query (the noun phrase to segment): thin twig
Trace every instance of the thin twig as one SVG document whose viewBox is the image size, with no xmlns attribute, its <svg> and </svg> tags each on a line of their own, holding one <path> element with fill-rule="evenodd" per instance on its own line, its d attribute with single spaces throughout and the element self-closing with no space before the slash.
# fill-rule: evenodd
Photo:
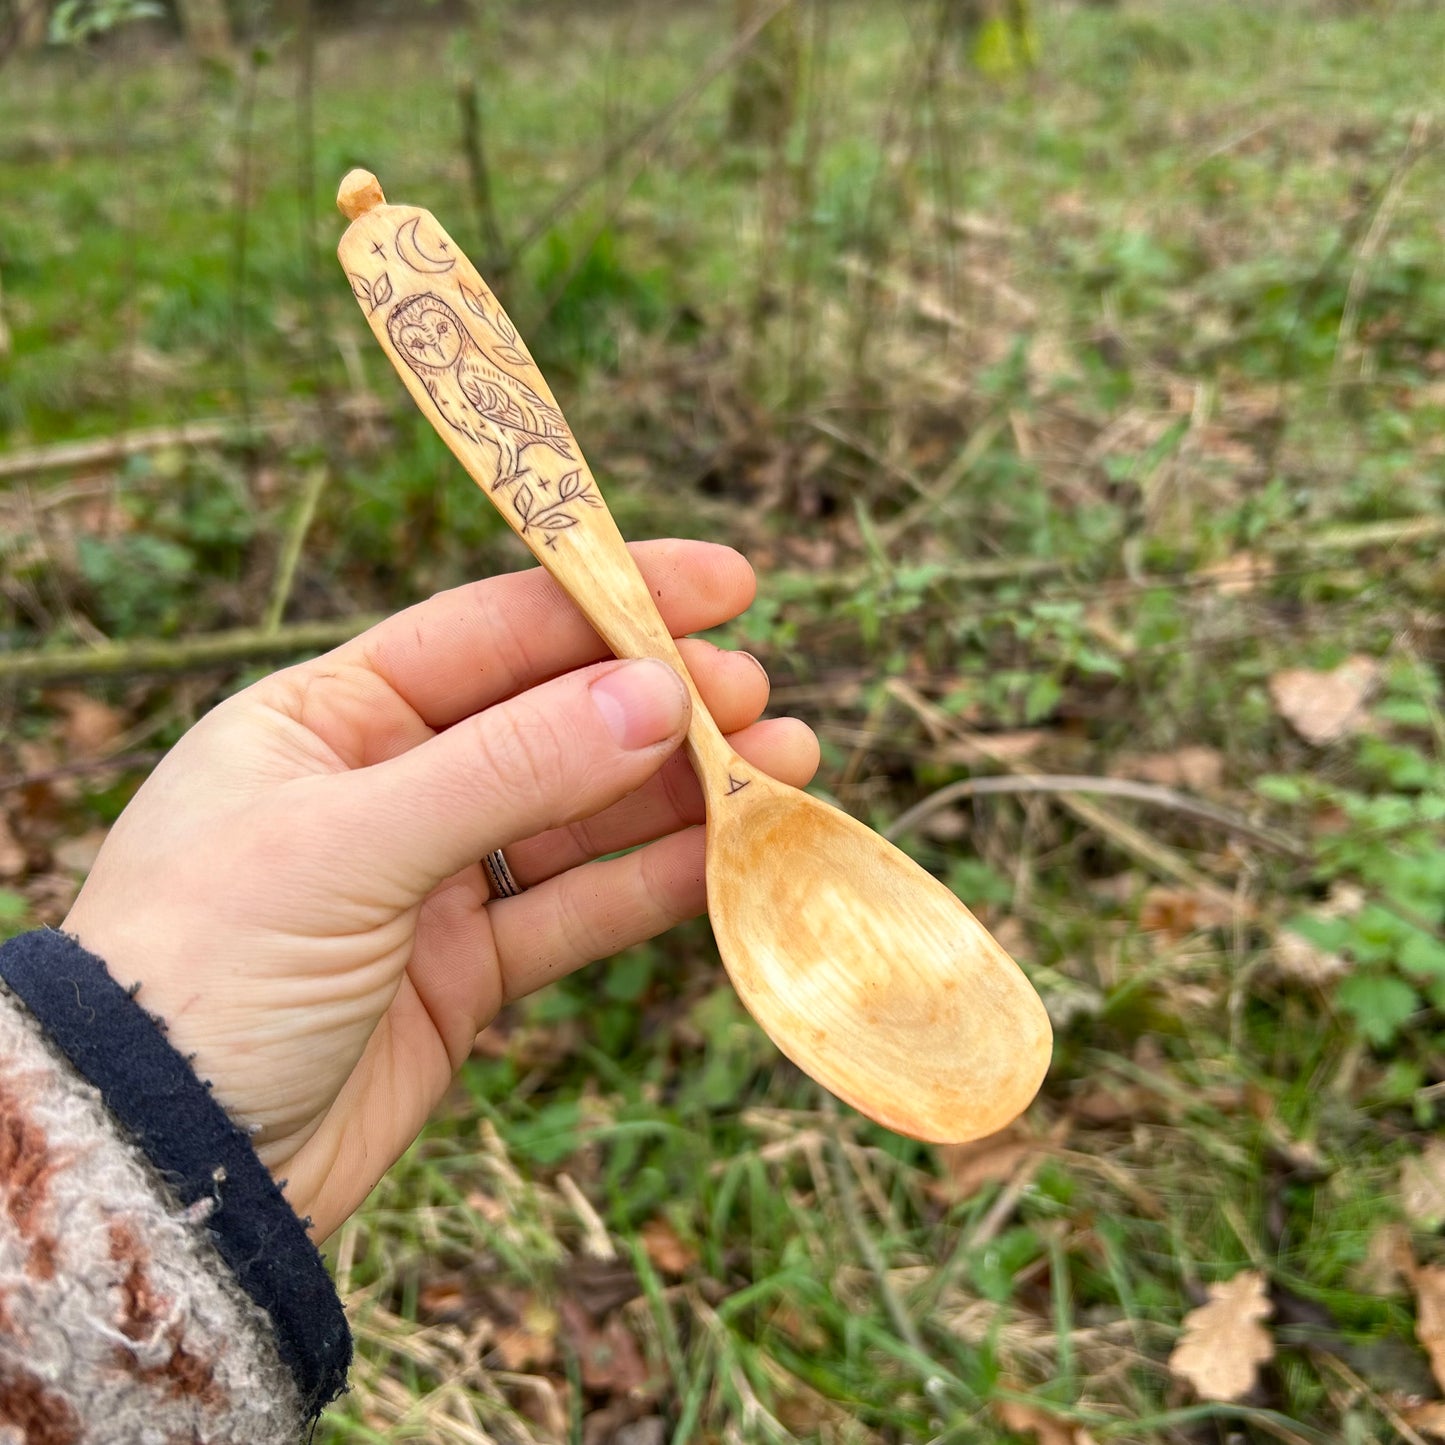
<svg viewBox="0 0 1445 1445">
<path fill-rule="evenodd" d="M 481 116 L 475 79 L 469 76 L 458 85 L 458 102 L 461 120 L 461 147 L 467 166 L 474 212 L 480 240 L 484 274 L 497 277 L 506 275 L 507 255 L 495 204 L 483 142 Z"/>
<path fill-rule="evenodd" d="M 1211 822 L 1304 862 L 1312 859 L 1311 851 L 1295 840 L 1201 799 L 1165 786 L 1127 779 L 1081 775 L 1020 774 L 967 778 L 948 784 L 909 808 L 884 830 L 890 841 L 910 832 L 937 812 L 964 798 L 987 795 L 1030 793 L 1085 793 L 1121 797 L 1158 806 Z"/>
<path fill-rule="evenodd" d="M 1318 1365 L 1323 1364 L 1335 1372 L 1346 1385 L 1369 1403 L 1409 1445 L 1427 1445 L 1426 1441 L 1392 1405 L 1388 1400 L 1371 1386 L 1342 1360 L 1329 1350 L 1316 1347 L 1309 1350 L 1310 1358 Z"/>
<path fill-rule="evenodd" d="M 1337 333 L 1337 342 L 1331 373 L 1331 392 L 1337 392 L 1354 349 L 1361 304 L 1371 276 L 1375 259 L 1382 248 L 1404 193 L 1405 182 L 1418 161 L 1427 151 L 1431 117 L 1423 110 L 1415 116 L 1409 137 L 1378 203 L 1368 229 L 1358 248 Z"/>
<path fill-rule="evenodd" d="M 1059 803 L 1088 826 L 1108 837 L 1115 845 L 1151 870 L 1170 878 L 1231 914 L 1250 913 L 1250 905 L 1194 868 L 1180 853 L 1155 839 L 1101 805 L 1067 792 L 1058 793 Z M 1025 770 L 1016 762 L 993 752 L 986 735 L 977 734 L 933 704 L 900 678 L 887 683 L 888 691 L 912 710 L 932 731 L 962 739 L 1011 773 L 1021 773 Z"/>
<path fill-rule="evenodd" d="M 299 561 L 322 494 L 329 477 L 329 467 L 323 464 L 311 467 L 306 474 L 302 495 L 287 531 L 277 566 L 277 572 L 262 625 L 264 632 L 274 633 L 279 629 L 292 591 Z"/>
<path fill-rule="evenodd" d="M 694 78 L 691 84 L 613 145 L 607 148 L 597 165 L 566 188 L 533 222 L 504 258 L 504 269 L 513 269 L 520 257 L 549 232 L 557 220 L 599 180 L 609 175 L 622 157 L 635 150 L 643 152 L 643 167 L 657 145 L 669 132 L 673 124 L 716 79 L 730 68 L 750 47 L 764 28 L 795 0 L 776 0 L 740 31 L 734 41 Z"/>
<path fill-rule="evenodd" d="M 109 755 L 75 762 L 36 772 L 0 778 L 0 794 L 67 778 L 114 770 L 123 771 L 152 766 L 165 756 L 165 749 L 147 749 Z"/>
</svg>

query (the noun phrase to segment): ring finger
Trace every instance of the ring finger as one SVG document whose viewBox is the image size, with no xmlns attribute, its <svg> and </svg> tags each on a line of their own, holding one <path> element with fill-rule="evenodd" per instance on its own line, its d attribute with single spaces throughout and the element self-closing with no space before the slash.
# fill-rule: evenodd
<svg viewBox="0 0 1445 1445">
<path fill-rule="evenodd" d="M 640 789 L 594 816 L 505 847 L 505 859 L 514 880 L 525 889 L 586 862 L 666 836 L 704 821 L 703 795 L 687 757 L 679 751 Z M 729 742 L 743 758 L 786 783 L 801 787 L 811 780 L 819 761 L 818 741 L 808 726 L 795 718 L 762 720 L 727 734 Z"/>
</svg>

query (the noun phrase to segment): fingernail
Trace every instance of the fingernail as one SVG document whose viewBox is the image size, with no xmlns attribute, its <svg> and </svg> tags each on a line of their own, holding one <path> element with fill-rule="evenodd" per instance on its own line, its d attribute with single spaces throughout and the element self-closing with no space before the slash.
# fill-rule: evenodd
<svg viewBox="0 0 1445 1445">
<path fill-rule="evenodd" d="M 642 749 L 672 737 L 679 731 L 686 713 L 688 695 L 682 680 L 670 666 L 652 658 L 628 662 L 608 672 L 591 684 L 590 693 L 608 731 L 618 746 L 630 750 Z"/>
<path fill-rule="evenodd" d="M 755 655 L 747 651 L 740 651 L 739 655 L 748 659 L 757 669 L 762 676 L 765 682 L 770 683 L 769 675 L 765 666 Z"/>
</svg>

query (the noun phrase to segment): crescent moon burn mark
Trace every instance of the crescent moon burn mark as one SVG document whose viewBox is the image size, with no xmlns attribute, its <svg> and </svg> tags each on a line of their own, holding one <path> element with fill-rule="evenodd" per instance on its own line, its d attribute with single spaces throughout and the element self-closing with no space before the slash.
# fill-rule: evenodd
<svg viewBox="0 0 1445 1445">
<path fill-rule="evenodd" d="M 439 274 L 451 270 L 455 264 L 455 258 L 448 256 L 430 256 L 422 250 L 417 237 L 417 228 L 421 218 L 417 215 L 400 224 L 396 232 L 396 247 L 399 257 L 415 271 L 425 274 Z M 445 250 L 445 241 L 441 245 Z"/>
</svg>

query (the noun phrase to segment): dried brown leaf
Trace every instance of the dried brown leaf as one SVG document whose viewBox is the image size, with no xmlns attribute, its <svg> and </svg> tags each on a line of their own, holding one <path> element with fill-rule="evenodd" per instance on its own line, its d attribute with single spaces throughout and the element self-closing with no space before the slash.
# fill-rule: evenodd
<svg viewBox="0 0 1445 1445">
<path fill-rule="evenodd" d="M 1350 1272 L 1349 1281 L 1352 1287 L 1362 1293 L 1380 1296 L 1388 1296 L 1400 1293 L 1410 1262 L 1409 1227 L 1396 1219 L 1379 1224 L 1371 1235 L 1364 1258 Z"/>
<path fill-rule="evenodd" d="M 1222 595 L 1237 595 L 1250 592 L 1273 575 L 1275 568 L 1272 560 L 1269 556 L 1243 552 L 1231 556 L 1201 571 L 1198 575 L 1213 582 Z"/>
<path fill-rule="evenodd" d="M 1187 888 L 1158 886 L 1148 889 L 1139 908 L 1139 928 L 1145 932 L 1160 932 L 1175 940 L 1199 931 L 1232 926 L 1234 919 L 1233 911 L 1216 898 Z"/>
<path fill-rule="evenodd" d="M 557 1312 L 539 1300 L 529 1299 L 522 1307 L 520 1320 L 515 1326 L 498 1331 L 495 1350 L 505 1368 L 512 1371 L 523 1372 L 544 1368 L 553 1364 L 557 1357 L 557 1339 L 560 1320 Z"/>
<path fill-rule="evenodd" d="M 1111 775 L 1144 781 L 1171 788 L 1183 788 L 1198 792 L 1214 791 L 1222 784 L 1224 770 L 1224 756 L 1218 749 L 1202 745 L 1187 745 L 1170 752 L 1124 756 L 1110 769 Z"/>
<path fill-rule="evenodd" d="M 545 1441 L 566 1439 L 568 1435 L 569 1414 L 562 1391 L 566 1390 L 565 1383 L 560 1387 L 546 1376 L 518 1374 L 505 1383 L 504 1392 L 522 1417 L 538 1427 L 541 1439 Z"/>
<path fill-rule="evenodd" d="M 998 1399 L 993 1402 L 994 1413 L 1007 1430 L 1015 1433 L 1032 1435 L 1039 1445 L 1093 1445 L 1092 1437 L 1078 1424 L 1062 1419 L 1036 1404 L 1017 1400 Z"/>
<path fill-rule="evenodd" d="M 1445 1265 L 1434 1265 L 1414 1270 L 1413 1282 L 1417 1303 L 1416 1336 L 1429 1357 L 1432 1371 L 1438 1384 L 1445 1389 Z"/>
<path fill-rule="evenodd" d="M 698 1264 L 697 1251 L 683 1241 L 672 1224 L 661 1216 L 647 1222 L 640 1232 L 641 1242 L 649 1260 L 660 1273 L 673 1277 L 684 1276 Z"/>
<path fill-rule="evenodd" d="M 1170 1372 L 1192 1385 L 1202 1400 L 1235 1401 L 1247 1394 L 1256 1383 L 1259 1367 L 1274 1356 L 1274 1339 L 1261 1323 L 1273 1312 L 1262 1273 L 1250 1270 L 1209 1287 L 1210 1302 L 1186 1314 L 1182 1334 L 1168 1361 Z"/>
<path fill-rule="evenodd" d="M 936 1149 L 940 1167 L 940 1178 L 929 1186 L 935 1197 L 948 1204 L 967 1202 L 987 1184 L 1011 1179 L 1026 1158 L 1040 1147 L 1019 1125 L 1014 1124 L 994 1134 L 970 1143 L 938 1145 Z"/>
<path fill-rule="evenodd" d="M 1365 706 L 1380 680 L 1380 664 L 1368 657 L 1355 655 L 1328 672 L 1299 668 L 1280 671 L 1269 678 L 1268 689 L 1276 711 L 1305 741 L 1315 746 L 1324 746 L 1361 730 L 1367 720 Z"/>
<path fill-rule="evenodd" d="M 1411 1222 L 1431 1232 L 1445 1224 L 1445 1139 L 1436 1138 L 1430 1141 L 1420 1155 L 1407 1158 L 1401 1166 L 1399 1183 L 1402 1209 Z"/>
<path fill-rule="evenodd" d="M 1426 1401 L 1401 1408 L 1399 1413 L 1406 1424 L 1421 1434 L 1437 1440 L 1445 1440 L 1445 1401 Z"/>
<path fill-rule="evenodd" d="M 1158 1096 L 1137 1085 L 1114 1082 L 1095 1084 L 1071 1099 L 1070 1112 L 1085 1124 L 1104 1125 L 1135 1119 L 1157 1112 Z"/>
<path fill-rule="evenodd" d="M 1321 986 L 1339 977 L 1349 970 L 1347 961 L 1339 955 L 1322 949 L 1301 935 L 1289 930 L 1281 930 L 1275 937 L 1272 959 L 1276 972 L 1283 977 L 1314 986 Z"/>
<path fill-rule="evenodd" d="M 103 754 L 125 731 L 125 719 L 117 709 L 79 690 L 67 689 L 50 694 L 48 700 L 61 714 L 58 732 L 71 759 L 89 759 Z"/>
<path fill-rule="evenodd" d="M 1051 734 L 1041 728 L 981 734 L 976 739 L 961 738 L 948 741 L 938 749 L 938 755 L 942 761 L 964 764 L 977 764 L 981 762 L 1017 763 L 1027 760 L 1050 738 Z"/>
<path fill-rule="evenodd" d="M 635 1339 L 620 1314 L 612 1314 L 599 1328 L 575 1300 L 564 1298 L 561 1303 L 562 1322 L 568 1339 L 578 1358 L 583 1386 L 588 1390 L 597 1393 L 624 1395 L 642 1394 L 649 1379 L 648 1368 Z"/>
<path fill-rule="evenodd" d="M 429 1323 L 447 1322 L 465 1319 L 471 1314 L 474 1305 L 462 1280 L 456 1276 L 449 1276 L 425 1284 L 418 1290 L 417 1309 L 422 1319 Z"/>
<path fill-rule="evenodd" d="M 0 881 L 14 880 L 24 876 L 28 866 L 28 850 L 15 836 L 7 816 L 0 811 Z"/>
<path fill-rule="evenodd" d="M 88 874 L 94 864 L 107 835 L 105 827 L 95 827 L 76 837 L 66 839 L 56 844 L 51 852 L 56 868 L 78 876 Z"/>
</svg>

